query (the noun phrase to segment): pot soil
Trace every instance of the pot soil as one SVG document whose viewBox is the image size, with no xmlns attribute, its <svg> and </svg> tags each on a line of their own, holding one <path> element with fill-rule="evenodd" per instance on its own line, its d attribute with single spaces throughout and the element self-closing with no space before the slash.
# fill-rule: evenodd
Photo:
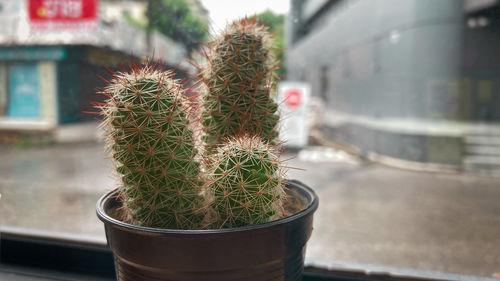
<svg viewBox="0 0 500 281">
<path fill-rule="evenodd" d="M 267 223 L 237 228 L 209 230 L 179 230 L 148 228 L 125 223 L 116 219 L 112 215 L 122 205 L 117 198 L 117 192 L 113 191 L 100 198 L 97 204 L 97 215 L 104 223 L 108 243 L 114 255 L 117 280 L 132 280 L 136 281 L 149 280 L 215 280 L 219 281 L 228 280 L 301 280 L 305 253 L 306 243 L 312 233 L 313 214 L 318 206 L 318 198 L 312 189 L 297 181 L 289 181 L 287 193 L 290 197 L 290 210 L 300 208 L 288 217 Z"/>
</svg>

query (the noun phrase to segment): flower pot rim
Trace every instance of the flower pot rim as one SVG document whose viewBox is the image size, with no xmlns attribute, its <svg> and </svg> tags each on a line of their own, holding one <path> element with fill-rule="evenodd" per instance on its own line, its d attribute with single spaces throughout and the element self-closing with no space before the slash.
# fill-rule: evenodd
<svg viewBox="0 0 500 281">
<path fill-rule="evenodd" d="M 288 180 L 286 185 L 292 185 L 301 190 L 304 195 L 308 200 L 307 204 L 303 210 L 286 217 L 280 219 L 265 223 L 233 228 L 209 229 L 197 229 L 193 230 L 173 229 L 168 229 L 148 227 L 135 225 L 123 222 L 108 215 L 105 211 L 105 205 L 109 200 L 113 200 L 113 195 L 117 194 L 117 189 L 113 189 L 99 198 L 96 205 L 96 213 L 100 220 L 106 223 L 110 223 L 133 231 L 143 231 L 151 233 L 164 234 L 173 234 L 194 235 L 241 232 L 259 229 L 263 229 L 288 223 L 306 216 L 317 209 L 319 204 L 319 199 L 315 192 L 309 187 L 297 180 Z"/>
</svg>

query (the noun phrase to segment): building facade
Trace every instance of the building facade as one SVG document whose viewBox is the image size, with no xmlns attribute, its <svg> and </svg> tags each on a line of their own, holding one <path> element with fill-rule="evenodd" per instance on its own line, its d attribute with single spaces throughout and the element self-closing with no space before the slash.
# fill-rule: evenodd
<svg viewBox="0 0 500 281">
<path fill-rule="evenodd" d="M 288 50 L 286 58 L 289 79 L 310 82 L 313 95 L 322 98 L 326 105 L 325 133 L 338 142 L 357 150 L 360 154 L 394 164 L 412 165 L 419 168 L 470 169 L 496 169 L 500 166 L 500 58 L 497 54 L 500 47 L 499 1 L 413 0 L 375 0 L 371 1 L 351 0 L 292 0 L 287 26 Z"/>
<path fill-rule="evenodd" d="M 30 0 L 1 0 L 0 7 L 0 143 L 4 136 L 33 134 L 51 135 L 60 125 L 92 120 L 96 117 L 85 112 L 95 111 L 91 102 L 102 102 L 105 97 L 96 93 L 96 89 L 104 88 L 105 82 L 98 76 L 109 77 L 108 69 L 117 70 L 133 61 L 137 62 L 151 55 L 148 50 L 145 31 L 126 22 L 125 15 L 139 14 L 145 8 L 145 1 L 130 1 L 132 5 L 127 5 L 115 0 L 94 1 L 99 10 L 94 22 L 88 23 L 81 28 L 61 28 L 41 29 L 34 25 L 29 15 Z M 186 61 L 187 48 L 183 45 L 154 31 L 151 37 L 151 46 L 155 53 L 155 59 L 160 61 L 167 67 L 177 66 L 178 79 L 187 76 L 182 72 L 194 70 Z M 73 0 L 71 1 L 53 1 L 50 3 L 82 3 L 91 1 Z"/>
</svg>

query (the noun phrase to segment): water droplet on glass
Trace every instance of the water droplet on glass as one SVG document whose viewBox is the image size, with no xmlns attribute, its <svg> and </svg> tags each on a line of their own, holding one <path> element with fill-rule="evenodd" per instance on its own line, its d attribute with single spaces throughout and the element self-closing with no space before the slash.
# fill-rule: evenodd
<svg viewBox="0 0 500 281">
<path fill-rule="evenodd" d="M 392 44 L 395 44 L 399 42 L 400 41 L 400 37 L 401 37 L 399 32 L 400 31 L 394 30 L 390 32 L 389 39 Z"/>
</svg>

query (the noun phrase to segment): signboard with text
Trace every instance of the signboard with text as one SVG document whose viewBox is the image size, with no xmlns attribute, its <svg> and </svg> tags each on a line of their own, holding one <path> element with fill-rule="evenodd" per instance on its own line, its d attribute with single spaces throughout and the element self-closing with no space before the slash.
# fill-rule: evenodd
<svg viewBox="0 0 500 281">
<path fill-rule="evenodd" d="M 28 0 L 29 20 L 31 26 L 36 29 L 41 30 L 53 31 L 83 29 L 92 29 L 96 26 L 98 11 L 98 0 Z"/>
<path fill-rule="evenodd" d="M 280 110 L 282 115 L 280 133 L 280 138 L 286 140 L 285 145 L 287 146 L 300 148 L 308 144 L 309 131 L 306 120 L 307 112 L 307 107 L 311 92 L 309 84 L 300 82 L 288 82 L 286 81 L 279 84 L 279 98 Z"/>
</svg>

